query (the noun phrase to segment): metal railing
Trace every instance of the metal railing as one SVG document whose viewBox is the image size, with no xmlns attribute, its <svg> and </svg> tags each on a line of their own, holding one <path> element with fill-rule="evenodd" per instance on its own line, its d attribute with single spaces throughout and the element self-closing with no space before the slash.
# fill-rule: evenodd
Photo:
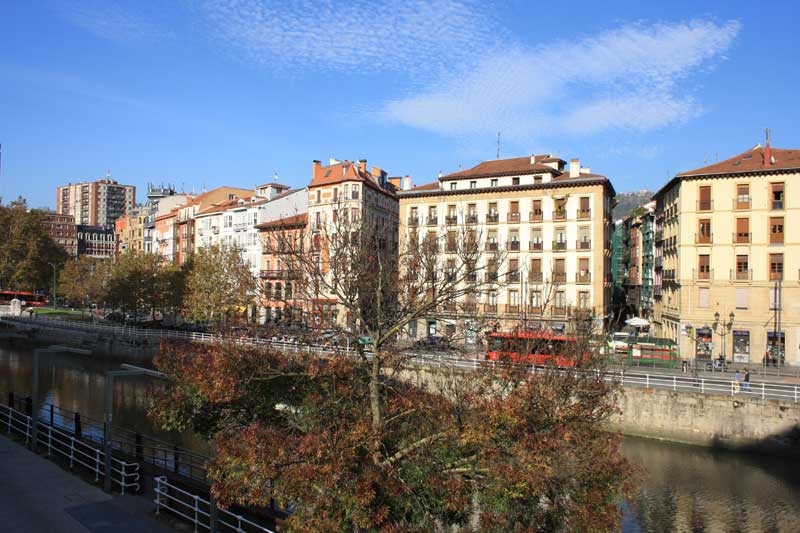
<svg viewBox="0 0 800 533">
<path fill-rule="evenodd" d="M 195 533 L 200 528 L 207 530 L 212 530 L 212 519 L 217 521 L 218 530 L 228 530 L 240 533 L 255 531 L 271 533 L 275 532 L 241 515 L 236 514 L 226 509 L 216 509 L 216 513 L 212 512 L 212 503 L 201 496 L 185 490 L 169 482 L 165 475 L 153 478 L 156 483 L 155 494 L 156 514 L 160 514 L 161 510 L 167 510 L 187 520 L 193 524 Z"/>
<path fill-rule="evenodd" d="M 56 427 L 39 423 L 37 431 L 36 443 L 45 448 L 49 457 L 55 453 L 68 461 L 71 469 L 77 464 L 84 467 L 94 474 L 95 483 L 105 476 L 105 455 L 103 450 Z M 114 484 L 118 485 L 122 494 L 129 492 L 138 492 L 140 488 L 140 465 L 136 463 L 131 463 L 112 457 L 111 479 Z M 24 437 L 26 444 L 30 442 L 32 432 L 33 418 L 9 406 L 0 404 L 0 427 L 6 428 L 6 434 L 15 434 Z"/>
</svg>

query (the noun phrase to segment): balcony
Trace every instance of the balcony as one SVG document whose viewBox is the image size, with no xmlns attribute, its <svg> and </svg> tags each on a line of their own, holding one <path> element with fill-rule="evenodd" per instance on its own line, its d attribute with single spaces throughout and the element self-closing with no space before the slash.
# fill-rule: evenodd
<svg viewBox="0 0 800 533">
<path fill-rule="evenodd" d="M 565 283 L 566 281 L 566 273 L 564 272 L 553 272 L 552 277 L 552 281 L 555 283 Z"/>
<path fill-rule="evenodd" d="M 516 304 L 507 304 L 505 307 L 505 313 L 510 314 L 518 314 L 520 311 L 520 305 Z"/>
<path fill-rule="evenodd" d="M 434 216 L 429 216 L 427 219 L 426 225 L 429 226 L 437 226 L 438 224 L 438 217 Z"/>
<path fill-rule="evenodd" d="M 456 225 L 457 223 L 457 215 L 449 215 L 445 217 L 445 224 L 448 225 Z"/>
<path fill-rule="evenodd" d="M 287 270 L 283 269 L 273 269 L 269 270 L 260 270 L 260 277 L 264 279 L 300 279 L 300 271 L 291 269 Z"/>
<path fill-rule="evenodd" d="M 514 283 L 516 283 L 520 281 L 520 275 L 519 271 L 511 271 L 507 273 L 507 282 Z"/>
<path fill-rule="evenodd" d="M 498 307 L 496 303 L 495 304 L 491 304 L 487 303 L 488 304 L 484 304 L 484 312 L 487 313 L 492 313 L 496 314 L 498 310 Z"/>
<path fill-rule="evenodd" d="M 486 223 L 489 224 L 497 224 L 499 221 L 499 214 L 497 213 L 490 213 L 486 215 Z"/>
<path fill-rule="evenodd" d="M 560 209 L 562 210 L 557 210 L 553 212 L 553 220 L 556 221 L 562 221 L 566 220 L 566 210 L 564 209 Z"/>
<path fill-rule="evenodd" d="M 697 211 L 711 211 L 713 208 L 713 200 L 698 200 L 697 203 Z"/>
<path fill-rule="evenodd" d="M 705 269 L 693 269 L 693 276 L 695 280 L 706 281 L 713 279 L 713 269 L 703 268 Z M 666 275 L 665 278 L 666 280 Z"/>
<path fill-rule="evenodd" d="M 475 283 L 477 280 L 477 274 L 475 271 L 471 271 L 465 274 L 465 281 L 469 283 Z"/>
<path fill-rule="evenodd" d="M 533 271 L 528 274 L 528 278 L 529 282 L 542 282 L 543 278 L 543 276 L 542 272 L 538 271 Z"/>
<path fill-rule="evenodd" d="M 408 220 L 408 226 L 418 226 L 419 224 L 419 217 L 409 217 Z"/>
<path fill-rule="evenodd" d="M 748 232 L 736 232 L 732 234 L 732 241 L 736 244 L 750 244 L 752 241 L 752 233 Z"/>
<path fill-rule="evenodd" d="M 576 249 L 579 250 L 590 250 L 591 248 L 591 241 L 589 240 L 578 240 L 580 241 L 576 241 Z"/>
<path fill-rule="evenodd" d="M 487 271 L 485 275 L 486 282 L 490 283 L 494 283 L 498 281 L 498 272 L 496 271 Z"/>
<path fill-rule="evenodd" d="M 705 233 L 707 234 L 699 233 L 695 233 L 695 244 L 711 244 L 713 241 L 713 233 Z"/>
<path fill-rule="evenodd" d="M 738 281 L 752 281 L 752 273 L 753 273 L 752 269 L 743 270 L 743 271 L 731 269 L 730 272 L 730 279 Z"/>
<path fill-rule="evenodd" d="M 576 283 L 581 284 L 587 284 L 591 282 L 591 273 L 589 272 L 585 272 L 583 273 L 578 273 L 576 276 Z"/>
<path fill-rule="evenodd" d="M 751 209 L 751 200 L 749 196 L 745 197 L 737 197 L 732 200 L 732 208 L 735 210 L 747 210 Z"/>
<path fill-rule="evenodd" d="M 527 305 L 526 307 L 527 313 L 534 315 L 541 315 L 542 311 L 542 307 L 538 305 Z"/>
<path fill-rule="evenodd" d="M 566 307 L 553 307 L 552 310 L 552 314 L 558 316 L 566 316 L 567 312 L 567 311 Z"/>
<path fill-rule="evenodd" d="M 552 244 L 552 250 L 555 251 L 566 251 L 567 247 L 567 245 L 566 241 L 553 241 Z"/>
<path fill-rule="evenodd" d="M 531 211 L 530 213 L 529 211 L 529 222 L 542 222 L 543 220 L 543 215 L 542 211 L 536 212 Z"/>
<path fill-rule="evenodd" d="M 489 251 L 498 251 L 498 243 L 496 242 L 487 242 L 486 245 L 486 250 Z"/>
<path fill-rule="evenodd" d="M 509 251 L 514 252 L 518 252 L 520 249 L 520 241 L 516 240 L 512 240 L 507 243 L 507 247 Z"/>
<path fill-rule="evenodd" d="M 578 212 L 578 217 L 576 217 L 580 220 L 586 220 L 591 219 L 591 210 L 589 209 L 580 209 Z"/>
<path fill-rule="evenodd" d="M 520 222 L 521 217 L 519 212 L 511 212 L 507 214 L 507 222 L 512 223 L 516 223 Z"/>
<path fill-rule="evenodd" d="M 541 241 L 530 241 L 529 244 L 529 251 L 536 252 L 541 252 L 543 249 L 543 242 Z"/>
<path fill-rule="evenodd" d="M 467 313 L 473 313 L 477 312 L 478 306 L 478 304 L 474 302 L 465 302 L 462 307 L 464 312 Z"/>
<path fill-rule="evenodd" d="M 470 213 L 465 216 L 465 220 L 466 224 L 477 224 L 478 222 L 478 215 L 475 213 Z"/>
<path fill-rule="evenodd" d="M 445 249 L 446 253 L 455 253 L 458 251 L 457 244 L 454 242 L 447 242 L 445 246 Z"/>
</svg>

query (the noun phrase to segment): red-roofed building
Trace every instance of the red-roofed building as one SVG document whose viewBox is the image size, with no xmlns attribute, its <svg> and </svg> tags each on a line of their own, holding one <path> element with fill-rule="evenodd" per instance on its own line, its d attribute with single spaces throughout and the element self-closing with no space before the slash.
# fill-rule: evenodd
<svg viewBox="0 0 800 533">
<path fill-rule="evenodd" d="M 800 150 L 773 148 L 767 141 L 728 159 L 678 174 L 656 193 L 654 308 L 653 334 L 677 340 L 684 358 L 694 358 L 700 366 L 723 354 L 729 362 L 753 365 L 763 364 L 765 352 L 769 349 L 772 362 L 800 363 L 800 308 L 793 302 L 800 302 L 800 238 L 791 229 L 800 227 L 800 194 L 794 187 L 800 187 Z"/>
<path fill-rule="evenodd" d="M 591 310 L 597 318 L 607 317 L 611 309 L 610 251 L 607 246 L 612 234 L 611 211 L 615 191 L 607 178 L 581 166 L 577 158 L 568 162 L 548 154 L 484 161 L 470 168 L 439 176 L 436 181 L 398 192 L 400 208 L 400 240 L 425 238 L 452 244 L 444 246 L 446 265 L 455 264 L 459 230 L 464 226 L 486 252 L 477 268 L 498 282 L 484 294 L 465 296 L 464 301 L 425 319 L 410 323 L 407 332 L 411 338 L 446 334 L 454 330 L 468 331 L 467 323 L 474 321 L 476 315 L 487 317 L 502 329 L 518 326 L 523 318 L 529 326 L 565 328 L 573 309 Z M 496 263 L 496 252 L 503 252 L 503 264 Z M 475 335 L 468 343 L 480 340 Z"/>
</svg>

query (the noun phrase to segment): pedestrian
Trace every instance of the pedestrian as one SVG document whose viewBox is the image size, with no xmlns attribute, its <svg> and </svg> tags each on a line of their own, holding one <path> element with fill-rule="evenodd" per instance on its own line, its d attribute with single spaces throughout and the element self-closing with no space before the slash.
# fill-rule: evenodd
<svg viewBox="0 0 800 533">
<path fill-rule="evenodd" d="M 737 368 L 735 375 L 735 382 L 733 383 L 733 387 L 734 393 L 738 394 L 740 389 L 741 374 L 739 370 Z"/>
<path fill-rule="evenodd" d="M 749 393 L 751 392 L 750 383 L 750 373 L 748 368 L 745 368 L 743 390 L 747 391 Z"/>
<path fill-rule="evenodd" d="M 685 359 L 683 362 L 682 360 L 682 372 L 684 373 L 688 372 L 687 371 L 688 364 L 686 360 Z"/>
</svg>

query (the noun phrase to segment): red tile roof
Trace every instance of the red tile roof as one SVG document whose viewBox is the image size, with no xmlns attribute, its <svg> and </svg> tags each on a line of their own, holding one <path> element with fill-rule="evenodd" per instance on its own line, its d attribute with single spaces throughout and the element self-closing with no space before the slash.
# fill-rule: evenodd
<svg viewBox="0 0 800 533">
<path fill-rule="evenodd" d="M 771 161 L 766 161 L 764 155 L 765 147 L 758 145 L 753 148 L 729 159 L 703 167 L 677 174 L 677 177 L 685 177 L 707 175 L 717 175 L 756 172 L 763 172 L 793 169 L 800 169 L 800 150 L 782 149 L 770 147 Z"/>
<path fill-rule="evenodd" d="M 258 229 L 270 229 L 287 227 L 298 226 L 303 226 L 307 224 L 308 214 L 306 213 L 296 215 L 262 223 L 255 226 Z"/>
<path fill-rule="evenodd" d="M 401 192 L 412 192 L 428 190 L 435 190 L 440 188 L 440 185 L 438 181 L 434 182 L 412 187 L 408 189 Z"/>
<path fill-rule="evenodd" d="M 541 173 L 552 173 L 560 176 L 560 171 L 545 164 L 546 163 L 558 162 L 565 165 L 565 161 L 545 155 L 531 156 L 484 161 L 471 168 L 446 175 L 441 178 L 442 180 L 499 176 L 522 174 Z M 530 161 L 533 156 L 534 162 Z"/>
<path fill-rule="evenodd" d="M 380 184 L 378 178 L 368 171 L 361 171 L 358 167 L 359 164 L 347 160 L 327 166 L 315 166 L 313 178 L 309 186 L 310 187 L 329 185 L 347 181 L 359 181 L 379 192 L 394 196 L 394 193 L 388 189 L 384 189 Z M 388 176 L 386 180 L 388 183 Z"/>
<path fill-rule="evenodd" d="M 197 213 L 196 216 L 203 215 L 215 212 L 218 212 L 240 207 L 245 207 L 253 205 L 258 205 L 267 201 L 267 198 L 255 197 L 260 199 L 257 201 L 250 201 L 256 196 L 252 195 L 249 196 L 227 200 L 213 204 L 207 208 Z M 240 200 L 244 202 L 244 203 L 240 205 Z"/>
</svg>

